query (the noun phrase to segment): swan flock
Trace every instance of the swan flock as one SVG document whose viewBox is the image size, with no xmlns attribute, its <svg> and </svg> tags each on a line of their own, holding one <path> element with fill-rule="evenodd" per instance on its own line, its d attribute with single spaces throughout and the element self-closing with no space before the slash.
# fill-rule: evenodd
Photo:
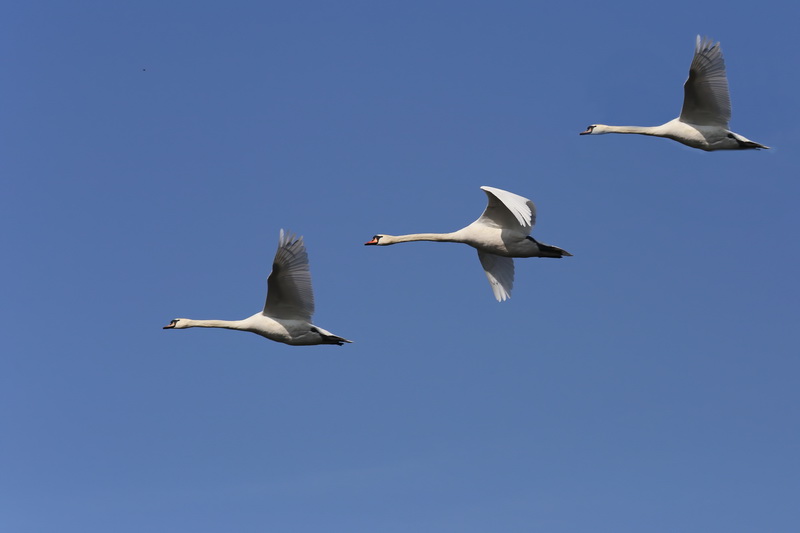
<svg viewBox="0 0 800 533">
<path fill-rule="evenodd" d="M 514 258 L 560 258 L 573 255 L 558 247 L 542 243 L 529 235 L 536 221 L 536 208 L 531 200 L 508 191 L 483 185 L 488 202 L 481 216 L 469 225 L 451 233 L 423 233 L 400 235 L 376 234 L 364 245 L 385 246 L 406 242 L 425 241 L 462 243 L 474 247 L 496 300 L 501 302 L 510 298 L 514 280 Z M 697 36 L 694 55 L 684 87 L 683 107 L 678 117 L 659 126 L 613 126 L 594 123 L 579 135 L 597 135 L 609 133 L 636 134 L 668 138 L 688 146 L 706 151 L 764 149 L 768 147 L 729 130 L 731 107 L 725 65 L 720 44 Z M 203 320 L 176 318 L 162 329 L 184 329 L 196 327 L 221 328 L 252 332 L 274 341 L 292 345 L 341 345 L 352 342 L 312 324 L 314 301 L 307 253 L 302 237 L 296 237 L 281 230 L 277 249 L 269 277 L 266 301 L 262 310 L 243 320 Z"/>
</svg>

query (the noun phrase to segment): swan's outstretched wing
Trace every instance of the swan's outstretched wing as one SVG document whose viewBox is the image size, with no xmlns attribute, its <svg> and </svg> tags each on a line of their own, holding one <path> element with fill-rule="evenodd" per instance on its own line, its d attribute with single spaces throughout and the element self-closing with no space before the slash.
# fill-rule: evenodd
<svg viewBox="0 0 800 533">
<path fill-rule="evenodd" d="M 694 124 L 722 126 L 727 129 L 731 114 L 731 108 L 728 84 L 723 56 L 720 43 L 714 43 L 709 38 L 701 39 L 698 34 L 694 56 L 690 69 L 689 76 L 684 86 L 684 102 L 680 117 L 681 121 Z"/>
<path fill-rule="evenodd" d="M 481 187 L 488 197 L 488 205 L 480 218 L 476 221 L 488 226 L 521 231 L 528 235 L 536 221 L 536 208 L 531 200 L 504 190 L 486 186 Z"/>
<path fill-rule="evenodd" d="M 314 310 L 314 301 L 307 253 L 302 238 L 297 238 L 291 234 L 286 234 L 281 229 L 278 247 L 273 263 L 272 270 L 268 279 L 268 291 L 263 313 L 269 316 L 278 318 L 310 320 Z"/>
<path fill-rule="evenodd" d="M 510 292 L 513 287 L 514 273 L 514 264 L 512 258 L 500 256 L 484 252 L 478 250 L 478 256 L 488 279 L 495 297 L 500 302 L 510 298 Z"/>
</svg>

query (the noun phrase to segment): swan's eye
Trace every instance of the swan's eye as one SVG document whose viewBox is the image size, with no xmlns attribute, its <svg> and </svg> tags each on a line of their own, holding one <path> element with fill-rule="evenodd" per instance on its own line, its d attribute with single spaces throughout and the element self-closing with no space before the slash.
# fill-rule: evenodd
<svg viewBox="0 0 800 533">
<path fill-rule="evenodd" d="M 727 137 L 732 139 L 734 138 L 733 134 L 729 133 L 727 136 Z"/>
</svg>

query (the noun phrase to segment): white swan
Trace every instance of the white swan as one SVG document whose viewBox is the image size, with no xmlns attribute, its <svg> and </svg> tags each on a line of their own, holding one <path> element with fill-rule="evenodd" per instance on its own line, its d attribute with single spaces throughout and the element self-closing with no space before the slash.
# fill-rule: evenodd
<svg viewBox="0 0 800 533">
<path fill-rule="evenodd" d="M 268 291 L 264 310 L 248 318 L 236 321 L 214 320 L 195 320 L 183 318 L 174 319 L 162 329 L 182 329 L 196 327 L 224 328 L 252 332 L 275 341 L 291 345 L 343 344 L 352 342 L 316 326 L 310 322 L 314 309 L 314 301 L 307 254 L 302 238 L 285 234 L 281 229 L 278 247 L 273 263 L 272 271 L 268 278 Z"/>
<path fill-rule="evenodd" d="M 720 45 L 708 39 L 701 39 L 698 34 L 694 57 L 690 67 L 689 76 L 684 86 L 684 103 L 679 117 L 659 126 L 650 127 L 630 126 L 611 126 L 600 124 L 591 125 L 579 135 L 612 133 L 641 134 L 669 138 L 689 146 L 707 151 L 770 148 L 752 141 L 728 129 L 731 115 L 730 99 L 724 61 Z"/>
<path fill-rule="evenodd" d="M 488 204 L 481 217 L 468 226 L 452 233 L 426 233 L 397 236 L 377 234 L 365 245 L 390 245 L 403 242 L 422 241 L 454 242 L 467 244 L 477 249 L 478 256 L 497 300 L 503 301 L 510 297 L 514 276 L 513 257 L 542 257 L 559 258 L 573 255 L 562 249 L 538 242 L 529 235 L 536 219 L 536 210 L 533 202 L 526 198 L 500 189 L 484 186 L 480 187 L 488 196 Z"/>
</svg>

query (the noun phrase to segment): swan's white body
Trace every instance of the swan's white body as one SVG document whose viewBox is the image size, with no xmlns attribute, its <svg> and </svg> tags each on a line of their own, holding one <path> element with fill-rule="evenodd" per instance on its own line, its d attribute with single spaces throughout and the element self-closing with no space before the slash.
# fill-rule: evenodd
<svg viewBox="0 0 800 533">
<path fill-rule="evenodd" d="M 224 328 L 252 332 L 274 341 L 292 345 L 342 344 L 352 342 L 313 325 L 310 321 L 314 311 L 314 302 L 307 253 L 301 237 L 296 239 L 293 235 L 286 235 L 281 229 L 278 248 L 273 263 L 273 268 L 268 280 L 268 292 L 264 310 L 246 319 L 236 321 L 216 320 L 197 320 L 182 318 L 173 319 L 164 329 L 182 329 L 195 327 Z"/>
<path fill-rule="evenodd" d="M 533 202 L 528 199 L 501 189 L 484 186 L 482 187 L 488 198 L 488 204 L 481 217 L 468 226 L 452 233 L 425 233 L 396 236 L 381 234 L 376 235 L 366 245 L 390 245 L 403 242 L 422 241 L 453 242 L 467 244 L 477 249 L 479 258 L 497 300 L 503 301 L 510 297 L 514 276 L 513 258 L 538 257 L 558 258 L 572 255 L 564 250 L 538 242 L 529 236 L 536 219 L 536 210 Z"/>
<path fill-rule="evenodd" d="M 708 151 L 769 148 L 728 130 L 731 113 L 731 107 L 724 61 L 720 44 L 697 36 L 696 47 L 688 78 L 684 86 L 684 103 L 679 117 L 659 126 L 648 127 L 636 126 L 612 126 L 600 124 L 591 125 L 580 135 L 614 133 L 650 135 L 672 139 L 688 146 Z"/>
</svg>

